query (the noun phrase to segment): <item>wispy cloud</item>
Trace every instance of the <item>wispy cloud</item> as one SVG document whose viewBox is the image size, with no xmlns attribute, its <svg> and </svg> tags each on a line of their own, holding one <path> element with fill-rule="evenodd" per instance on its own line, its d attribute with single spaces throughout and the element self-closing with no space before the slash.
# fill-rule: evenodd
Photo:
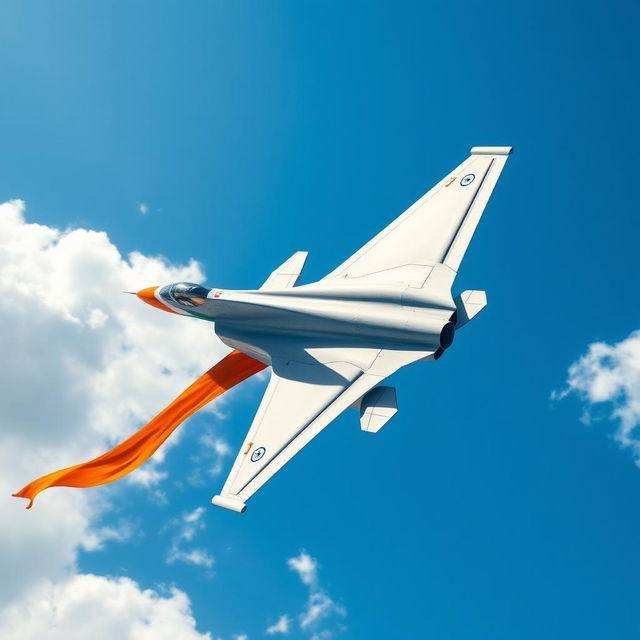
<svg viewBox="0 0 640 640">
<path fill-rule="evenodd" d="M 122 543 L 126 542 L 132 539 L 139 529 L 138 524 L 126 519 L 122 519 L 113 525 L 107 525 L 90 530 L 82 542 L 82 548 L 87 551 L 91 551 L 100 550 L 104 548 L 105 543 L 112 541 Z"/>
<path fill-rule="evenodd" d="M 343 606 L 336 603 L 319 583 L 318 571 L 319 565 L 317 560 L 302 549 L 298 556 L 288 559 L 287 564 L 290 569 L 297 573 L 302 583 L 308 587 L 308 597 L 305 607 L 298 617 L 300 629 L 310 634 L 311 640 L 326 640 L 347 629 L 339 620 L 347 615 L 347 611 Z"/>
<path fill-rule="evenodd" d="M 166 560 L 170 563 L 179 561 L 196 566 L 208 568 L 213 567 L 214 559 L 207 551 L 200 548 L 197 548 L 189 550 L 184 550 L 173 548 Z"/>
<path fill-rule="evenodd" d="M 167 472 L 161 471 L 152 467 L 146 467 L 146 466 L 137 469 L 128 476 L 126 477 L 128 482 L 147 488 L 153 487 L 163 481 L 168 476 Z"/>
<path fill-rule="evenodd" d="M 292 621 L 290 617 L 286 614 L 284 614 L 273 624 L 266 629 L 266 633 L 270 635 L 281 634 L 285 634 L 289 633 Z"/>
<path fill-rule="evenodd" d="M 312 557 L 305 551 L 301 551 L 299 555 L 287 560 L 287 564 L 289 568 L 297 573 L 304 584 L 309 586 L 315 584 L 317 581 L 317 576 L 318 564 L 316 559 Z"/>
<path fill-rule="evenodd" d="M 317 623 L 333 614 L 336 614 L 344 617 L 347 611 L 342 607 L 338 605 L 323 591 L 314 591 L 310 593 L 306 608 L 302 614 L 300 620 L 300 626 L 304 629 L 308 629 Z"/>
<path fill-rule="evenodd" d="M 222 472 L 225 460 L 232 452 L 231 446 L 223 439 L 208 432 L 201 436 L 198 443 L 199 444 L 198 453 L 190 458 L 193 465 L 188 478 L 189 483 L 196 486 L 202 486 L 212 477 L 216 477 Z"/>
<path fill-rule="evenodd" d="M 200 531 L 204 530 L 206 526 L 202 519 L 205 512 L 204 507 L 199 507 L 190 512 L 184 513 L 180 519 L 174 520 L 167 526 L 173 527 L 178 529 L 176 534 L 172 537 L 171 545 L 166 558 L 167 563 L 171 564 L 177 562 L 181 562 L 209 569 L 213 567 L 215 560 L 205 549 L 193 547 L 191 548 L 186 548 L 186 543 L 191 543 Z"/>
<path fill-rule="evenodd" d="M 631 451 L 637 464 L 640 466 L 640 434 L 637 429 L 640 424 L 640 331 L 634 331 L 625 339 L 612 345 L 602 342 L 591 343 L 588 347 L 586 353 L 569 367 L 566 386 L 563 390 L 552 392 L 553 400 L 560 400 L 570 395 L 576 395 L 585 404 L 581 420 L 587 423 L 600 419 L 596 412 L 597 406 L 608 406 L 608 416 L 618 423 L 613 437 L 623 447 Z"/>
<path fill-rule="evenodd" d="M 139 202 L 137 205 L 138 210 L 141 214 L 146 215 L 149 211 L 149 206 L 147 203 L 143 202 Z"/>
</svg>

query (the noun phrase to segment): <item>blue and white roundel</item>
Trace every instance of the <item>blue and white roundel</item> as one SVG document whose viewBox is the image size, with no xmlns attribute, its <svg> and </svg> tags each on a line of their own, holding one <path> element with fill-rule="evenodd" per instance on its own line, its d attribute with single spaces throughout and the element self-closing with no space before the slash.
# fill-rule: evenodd
<svg viewBox="0 0 640 640">
<path fill-rule="evenodd" d="M 251 458 L 250 458 L 252 462 L 256 462 L 260 460 L 264 455 L 266 451 L 267 450 L 263 447 L 258 447 L 260 448 L 255 449 L 251 455 Z"/>
<path fill-rule="evenodd" d="M 461 179 L 460 184 L 462 187 L 467 186 L 473 182 L 475 178 L 475 174 L 467 174 Z"/>
</svg>

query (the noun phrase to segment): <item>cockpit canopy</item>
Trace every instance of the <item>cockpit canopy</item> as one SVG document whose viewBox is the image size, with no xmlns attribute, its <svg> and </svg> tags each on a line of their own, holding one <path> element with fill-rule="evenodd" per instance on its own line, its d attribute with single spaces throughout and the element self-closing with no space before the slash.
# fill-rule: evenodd
<svg viewBox="0 0 640 640">
<path fill-rule="evenodd" d="M 206 288 L 200 285 L 192 283 L 182 282 L 162 287 L 159 292 L 159 296 L 165 301 L 171 304 L 175 304 L 188 307 L 195 307 L 204 304 L 211 289 Z"/>
</svg>

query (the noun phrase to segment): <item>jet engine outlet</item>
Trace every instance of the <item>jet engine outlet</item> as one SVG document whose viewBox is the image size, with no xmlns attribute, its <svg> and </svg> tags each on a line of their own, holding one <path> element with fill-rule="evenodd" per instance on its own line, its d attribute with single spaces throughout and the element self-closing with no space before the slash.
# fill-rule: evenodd
<svg viewBox="0 0 640 640">
<path fill-rule="evenodd" d="M 444 326 L 440 334 L 440 345 L 442 349 L 446 349 L 450 347 L 453 342 L 455 334 L 455 326 L 453 322 L 449 321 Z"/>
</svg>

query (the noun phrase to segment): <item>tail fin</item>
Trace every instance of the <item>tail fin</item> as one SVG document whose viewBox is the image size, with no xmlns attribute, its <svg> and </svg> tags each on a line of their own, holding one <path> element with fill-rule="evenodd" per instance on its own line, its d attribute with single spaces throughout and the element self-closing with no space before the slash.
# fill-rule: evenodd
<svg viewBox="0 0 640 640">
<path fill-rule="evenodd" d="M 298 278 L 305 264 L 308 252 L 303 251 L 299 251 L 294 254 L 277 269 L 274 271 L 260 288 L 262 290 L 273 290 L 289 288 L 295 286 Z"/>
</svg>

